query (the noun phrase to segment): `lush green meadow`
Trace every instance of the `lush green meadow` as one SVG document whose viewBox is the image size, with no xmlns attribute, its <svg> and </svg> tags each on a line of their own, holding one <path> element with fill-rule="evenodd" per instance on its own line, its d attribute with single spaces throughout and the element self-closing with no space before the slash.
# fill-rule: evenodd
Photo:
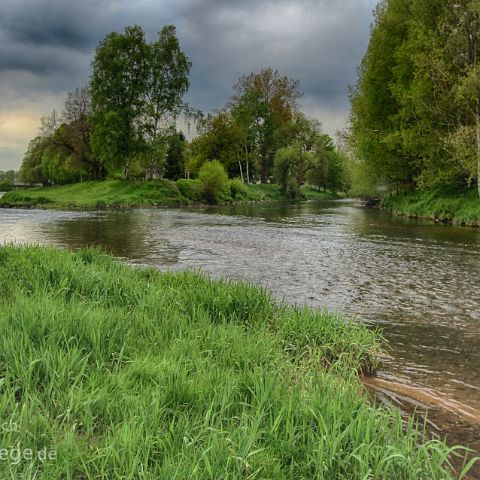
<svg viewBox="0 0 480 480">
<path fill-rule="evenodd" d="M 152 206 L 174 206 L 207 203 L 198 180 L 179 180 L 175 182 L 164 179 L 145 181 L 127 181 L 123 180 L 93 181 L 64 185 L 16 190 L 8 192 L 0 198 L 0 207 L 33 207 L 67 209 L 86 209 Z M 261 184 L 247 185 L 237 180 L 231 180 L 228 184 L 228 188 L 218 199 L 219 203 L 236 202 L 249 202 L 276 201 L 285 200 L 278 185 L 270 184 Z M 305 198 L 333 198 L 332 194 L 305 188 L 303 190 Z"/>
<path fill-rule="evenodd" d="M 256 479 L 451 479 L 448 457 L 451 452 L 441 441 L 426 441 L 411 421 L 405 429 L 398 412 L 370 405 L 357 373 L 376 369 L 381 338 L 360 323 L 350 322 L 335 314 L 277 305 L 261 287 L 213 280 L 195 273 L 161 273 L 153 269 L 132 268 L 90 248 L 76 253 L 49 248 L 8 246 L 0 248 L 0 366 L 1 370 L 0 423 L 0 478 L 46 479 Z M 37 456 L 46 450 L 47 458 Z"/>
<path fill-rule="evenodd" d="M 415 218 L 423 218 L 460 225 L 473 226 L 480 226 L 480 200 L 476 189 L 463 192 L 452 192 L 444 189 L 427 192 L 417 191 L 410 194 L 388 196 L 383 201 L 381 206 L 395 214 Z"/>
</svg>

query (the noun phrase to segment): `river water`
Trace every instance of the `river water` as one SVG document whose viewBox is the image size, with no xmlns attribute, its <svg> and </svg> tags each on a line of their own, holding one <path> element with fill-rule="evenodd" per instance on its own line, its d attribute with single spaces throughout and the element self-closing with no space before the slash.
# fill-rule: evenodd
<svg viewBox="0 0 480 480">
<path fill-rule="evenodd" d="M 287 302 L 337 310 L 381 327 L 390 345 L 389 357 L 384 359 L 381 375 L 428 388 L 480 411 L 480 231 L 393 217 L 376 209 L 364 209 L 354 199 L 319 203 L 224 206 L 212 208 L 172 209 L 144 209 L 124 211 L 70 212 L 0 209 L 0 241 L 68 246 L 75 249 L 88 245 L 100 245 L 110 252 L 135 264 L 150 265 L 169 270 L 188 269 L 200 270 L 214 277 L 224 277 L 258 283 L 270 289 L 276 297 Z"/>
</svg>

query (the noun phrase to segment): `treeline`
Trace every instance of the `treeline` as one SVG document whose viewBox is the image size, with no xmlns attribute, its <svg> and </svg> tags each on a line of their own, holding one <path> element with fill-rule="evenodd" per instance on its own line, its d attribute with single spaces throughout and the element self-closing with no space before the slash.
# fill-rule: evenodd
<svg viewBox="0 0 480 480">
<path fill-rule="evenodd" d="M 133 178 L 143 176 L 153 177 L 159 175 L 162 169 L 175 175 L 175 168 L 169 168 L 166 164 L 181 152 L 185 138 L 175 130 L 177 115 L 190 112 L 182 100 L 189 86 L 188 77 L 191 65 L 181 49 L 173 26 L 166 26 L 159 33 L 155 42 L 147 43 L 142 29 L 136 26 L 126 28 L 122 34 L 112 32 L 98 45 L 92 65 L 92 73 L 89 86 L 77 89 L 68 94 L 62 115 L 54 111 L 49 117 L 41 119 L 40 135 L 31 141 L 20 170 L 20 176 L 24 181 L 50 183 L 70 183 L 89 179 L 98 180 L 119 175 Z"/>
<path fill-rule="evenodd" d="M 263 183 L 272 182 L 279 183 L 286 194 L 291 197 L 298 197 L 301 185 L 307 182 L 313 186 L 334 191 L 343 190 L 347 182 L 342 156 L 337 151 L 331 138 L 321 132 L 320 123 L 305 116 L 298 108 L 298 99 L 302 96 L 298 81 L 280 75 L 277 71 L 267 68 L 255 73 L 241 77 L 234 87 L 234 93 L 221 111 L 202 118 L 198 123 L 200 135 L 193 139 L 188 147 L 190 155 L 187 165 L 189 172 L 195 173 L 206 160 L 218 159 L 225 167 L 230 176 L 236 176 L 249 183 L 258 179 Z"/>
<path fill-rule="evenodd" d="M 480 2 L 476 0 L 383 0 L 377 7 L 368 50 L 359 69 L 358 81 L 351 93 L 352 108 L 349 141 L 357 160 L 357 176 L 367 187 L 380 182 L 386 184 L 389 189 L 402 192 L 417 189 L 430 189 L 445 186 L 462 189 L 477 181 L 480 192 Z"/>
<path fill-rule="evenodd" d="M 174 26 L 164 26 L 155 42 L 147 43 L 141 27 L 125 27 L 124 33 L 110 33 L 99 43 L 93 60 L 90 85 L 69 92 L 62 114 L 55 112 L 41 121 L 40 134 L 31 141 L 20 170 L 22 181 L 60 184 L 117 177 L 139 179 L 168 178 L 173 180 L 198 176 L 206 162 L 218 161 L 231 178 L 237 177 L 246 183 L 263 182 L 279 182 L 286 193 L 293 197 L 298 195 L 302 184 L 307 182 L 319 189 L 344 190 L 347 183 L 343 158 L 337 151 L 331 138 L 322 133 L 319 122 L 308 118 L 299 110 L 298 101 L 301 95 L 298 81 L 288 78 L 269 68 L 241 77 L 236 85 L 232 96 L 220 111 L 205 115 L 186 104 L 183 98 L 189 87 L 190 61 L 181 49 Z M 198 135 L 190 141 L 177 128 L 179 118 L 189 125 L 194 123 Z"/>
<path fill-rule="evenodd" d="M 13 170 L 8 170 L 6 171 L 0 170 L 0 182 L 14 182 L 16 179 L 17 173 Z"/>
<path fill-rule="evenodd" d="M 8 170 L 6 171 L 0 170 L 0 192 L 2 192 L 7 191 L 12 189 L 17 176 L 17 172 L 13 170 Z"/>
</svg>

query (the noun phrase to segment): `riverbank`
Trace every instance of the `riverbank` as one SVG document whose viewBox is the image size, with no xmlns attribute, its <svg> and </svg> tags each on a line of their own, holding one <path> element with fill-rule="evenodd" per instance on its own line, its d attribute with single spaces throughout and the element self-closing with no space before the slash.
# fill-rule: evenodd
<svg viewBox="0 0 480 480">
<path fill-rule="evenodd" d="M 40 187 L 22 190 L 17 190 L 8 192 L 0 198 L 0 207 L 33 208 L 74 209 L 86 210 L 90 209 L 162 206 L 166 207 L 208 203 L 202 194 L 200 184 L 197 180 L 180 180 L 175 182 L 163 179 L 143 181 L 110 180 L 97 182 L 91 181 L 60 186 Z M 233 180 L 229 185 L 229 191 L 220 198 L 220 203 L 263 202 L 268 202 L 285 200 L 278 185 L 270 184 L 263 184 L 248 185 Z M 309 199 L 322 198 L 335 198 L 332 194 L 304 188 L 304 196 Z"/>
<path fill-rule="evenodd" d="M 144 478 L 335 478 L 434 479 L 453 478 L 447 462 L 449 451 L 441 441 L 425 442 L 411 422 L 406 430 L 397 411 L 370 405 L 357 373 L 376 370 L 381 338 L 363 325 L 326 312 L 278 305 L 262 288 L 225 281 L 214 281 L 194 273 L 161 273 L 154 269 L 135 269 L 89 248 L 76 253 L 48 248 L 0 247 L 0 306 L 2 373 L 1 424 L 16 427 L 1 430 L 2 446 L 17 446 L 37 452 L 46 447 L 56 458 L 39 461 L 0 462 L 1 477 L 24 478 L 36 471 L 36 478 L 135 478 L 140 470 Z"/>
<path fill-rule="evenodd" d="M 411 218 L 429 219 L 435 221 L 465 226 L 480 227 L 480 201 L 476 188 L 469 191 L 458 193 L 457 192 L 439 191 L 425 192 L 419 191 L 404 195 L 392 195 L 385 198 L 381 203 L 381 207 L 396 215 L 405 216 Z"/>
</svg>

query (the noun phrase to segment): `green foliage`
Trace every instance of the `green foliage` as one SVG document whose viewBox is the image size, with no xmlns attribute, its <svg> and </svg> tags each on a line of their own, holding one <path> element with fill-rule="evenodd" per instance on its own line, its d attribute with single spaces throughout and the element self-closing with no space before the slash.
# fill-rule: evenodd
<svg viewBox="0 0 480 480">
<path fill-rule="evenodd" d="M 101 179 L 104 173 L 99 160 L 93 154 L 91 144 L 91 105 L 89 92 L 85 87 L 68 93 L 65 103 L 65 109 L 61 117 L 54 110 L 50 116 L 41 118 L 40 135 L 34 138 L 30 143 L 20 168 L 19 177 L 24 182 L 64 184 L 81 181 L 85 179 Z"/>
<path fill-rule="evenodd" d="M 229 189 L 228 177 L 222 164 L 216 160 L 212 160 L 203 164 L 199 171 L 198 178 L 201 184 L 201 190 L 206 200 L 211 203 L 217 203 L 222 197 L 228 193 Z"/>
<path fill-rule="evenodd" d="M 122 168 L 128 175 L 128 162 L 142 149 L 141 134 L 137 120 L 142 115 L 148 75 L 147 50 L 143 31 L 138 25 L 124 28 L 124 33 L 120 34 L 115 32 L 108 34 L 98 45 L 92 65 L 92 73 L 90 85 L 94 112 L 93 121 L 95 126 L 93 144 L 95 154 L 106 164 L 111 168 Z"/>
<path fill-rule="evenodd" d="M 182 99 L 189 86 L 188 76 L 191 64 L 181 49 L 176 34 L 175 27 L 171 25 L 165 27 L 159 32 L 157 41 L 146 44 L 143 30 L 138 26 L 126 27 L 123 34 L 112 32 L 99 44 L 92 65 L 93 71 L 90 85 L 94 109 L 93 124 L 95 128 L 92 141 L 95 153 L 111 171 L 122 169 L 128 177 L 130 162 L 143 156 L 146 160 L 144 168 L 150 177 L 160 175 L 162 171 L 166 153 L 168 132 L 175 126 L 175 120 L 184 107 Z"/>
<path fill-rule="evenodd" d="M 231 98 L 229 107 L 236 122 L 243 130 L 244 151 L 246 156 L 245 160 L 249 162 L 249 153 L 253 154 L 257 161 L 257 167 L 262 183 L 266 183 L 272 174 L 274 155 L 279 148 L 287 145 L 283 143 L 285 127 L 292 121 L 294 115 L 297 111 L 297 100 L 303 95 L 299 90 L 299 82 L 285 76 L 281 76 L 278 71 L 270 68 L 265 68 L 258 73 L 254 73 L 241 77 L 235 86 L 235 95 Z"/>
<path fill-rule="evenodd" d="M 20 173 L 24 181 L 57 184 L 72 183 L 85 180 L 96 180 L 129 176 L 133 178 L 159 178 L 168 162 L 168 176 L 175 179 L 183 176 L 182 142 L 185 138 L 175 132 L 175 120 L 180 113 L 190 113 L 182 100 L 189 86 L 188 76 L 191 65 L 180 47 L 174 26 L 166 26 L 159 33 L 158 40 L 146 44 L 143 31 L 139 26 L 125 27 L 123 33 L 110 33 L 99 43 L 92 65 L 93 70 L 89 88 L 78 88 L 67 95 L 63 114 L 59 117 L 54 110 L 51 116 L 42 119 L 41 134 L 32 141 L 25 156 Z"/>
<path fill-rule="evenodd" d="M 1 182 L 0 180 L 0 192 L 4 192 L 12 190 L 14 188 L 12 183 L 11 182 L 2 180 Z"/>
<path fill-rule="evenodd" d="M 18 173 L 13 170 L 9 170 L 5 171 L 0 170 L 0 182 L 8 182 L 12 183 L 16 180 L 17 174 Z"/>
<path fill-rule="evenodd" d="M 148 78 L 146 84 L 145 100 L 142 106 L 141 118 L 143 135 L 148 145 L 150 159 L 149 168 L 150 172 L 161 170 L 163 166 L 158 164 L 158 159 L 163 159 L 163 152 L 158 152 L 158 148 L 162 149 L 163 142 L 159 141 L 159 137 L 167 137 L 168 148 L 181 148 L 179 143 L 180 137 L 175 140 L 175 135 L 171 135 L 168 131 L 175 130 L 177 116 L 181 113 L 188 113 L 188 110 L 182 100 L 189 87 L 189 82 L 188 78 L 191 67 L 191 63 L 181 48 L 176 35 L 176 28 L 172 24 L 162 28 L 156 41 L 146 45 L 147 55 L 147 66 Z M 183 176 L 183 171 L 178 172 L 179 165 L 172 172 L 173 150 L 170 150 L 170 157 L 165 160 L 170 163 L 167 178 L 176 179 Z M 182 155 L 177 150 L 176 155 Z"/>
<path fill-rule="evenodd" d="M 378 177 L 376 177 L 374 172 L 370 170 L 371 166 L 364 160 L 348 158 L 345 163 L 348 177 L 350 181 L 350 186 L 348 192 L 351 195 L 355 197 L 372 197 L 378 194 L 378 190 L 379 186 Z"/>
<path fill-rule="evenodd" d="M 165 179 L 138 181 L 117 179 L 104 181 L 85 181 L 80 183 L 58 186 L 31 188 L 26 192 L 14 191 L 5 193 L 0 199 L 0 206 L 72 209 L 120 208 L 142 206 L 170 206 L 187 205 L 193 203 L 204 203 L 206 199 L 203 192 L 202 182 L 197 179 L 181 179 L 175 182 Z M 218 201 L 227 202 L 233 199 L 243 201 L 277 201 L 283 198 L 277 185 L 249 185 L 243 184 L 241 188 L 236 180 L 232 180 L 234 186 L 231 191 L 231 183 L 227 181 L 227 185 Z M 233 190 L 236 192 L 234 197 Z"/>
<path fill-rule="evenodd" d="M 176 183 L 178 188 L 180 192 L 184 197 L 189 199 L 197 203 L 203 200 L 202 190 L 202 186 L 201 182 L 197 179 L 179 179 Z"/>
<path fill-rule="evenodd" d="M 47 142 L 45 138 L 39 136 L 32 139 L 29 143 L 28 148 L 19 171 L 19 179 L 24 182 L 31 183 L 43 183 L 47 181 L 43 174 L 42 169 L 42 159 L 47 146 Z"/>
<path fill-rule="evenodd" d="M 275 155 L 274 168 L 274 174 L 276 181 L 280 184 L 282 191 L 286 194 L 288 198 L 295 199 L 300 197 L 300 188 L 302 184 L 302 179 L 307 170 L 311 168 L 312 160 L 311 155 L 304 151 L 297 145 L 295 146 L 280 148 Z"/>
<path fill-rule="evenodd" d="M 472 189 L 462 191 L 454 190 L 454 191 L 443 188 L 426 192 L 427 191 L 418 191 L 408 194 L 387 196 L 382 203 L 382 207 L 398 215 L 414 218 L 422 218 L 459 225 L 464 225 L 480 227 L 480 206 L 476 190 Z"/>
<path fill-rule="evenodd" d="M 240 178 L 235 178 L 229 181 L 229 185 L 231 197 L 236 200 L 240 200 L 243 199 L 248 198 L 249 194 L 249 188 Z"/>
<path fill-rule="evenodd" d="M 161 273 L 153 269 L 131 268 L 90 248 L 76 253 L 37 247 L 23 248 L 9 247 L 0 248 L 0 362 L 2 366 L 1 424 L 17 426 L 0 430 L 2 445 L 30 448 L 36 453 L 44 447 L 57 453 L 55 460 L 0 462 L 1 478 L 73 479 L 118 478 L 132 479 L 189 478 L 362 479 L 366 478 L 409 479 L 452 479 L 448 448 L 439 440 L 424 443 L 422 432 L 410 421 L 405 430 L 399 413 L 386 408 L 372 407 L 355 371 L 374 368 L 380 349 L 378 336 L 363 325 L 325 312 L 278 306 L 265 291 L 257 287 L 225 281 L 214 281 L 194 273 Z"/>
<path fill-rule="evenodd" d="M 222 164 L 229 175 L 234 176 L 240 176 L 240 170 L 239 160 L 241 157 L 244 146 L 243 140 L 243 131 L 230 114 L 226 112 L 221 112 L 216 115 L 209 114 L 198 122 L 199 136 L 192 140 L 190 147 L 190 170 L 195 173 L 200 167 L 205 162 L 216 159 Z"/>
<path fill-rule="evenodd" d="M 184 177 L 185 173 L 185 158 L 186 142 L 185 137 L 182 132 L 171 135 L 168 139 L 168 146 L 166 154 L 164 177 L 175 181 Z"/>
<path fill-rule="evenodd" d="M 431 189 L 444 185 L 463 187 L 480 178 L 480 73 L 477 62 L 480 51 L 480 5 L 478 0 L 462 0 L 454 4 L 445 0 L 384 0 L 377 8 L 369 46 L 360 68 L 358 82 L 352 93 L 351 142 L 356 155 L 365 167 L 365 173 L 374 172 L 379 182 L 385 182 L 393 190 L 408 190 L 416 187 Z"/>
<path fill-rule="evenodd" d="M 222 111 L 202 117 L 182 101 L 188 89 L 191 63 L 181 49 L 173 24 L 163 27 L 154 42 L 146 43 L 143 29 L 136 25 L 126 27 L 122 33 L 111 32 L 98 45 L 92 64 L 92 73 L 89 88 L 76 89 L 68 94 L 63 114 L 59 117 L 54 110 L 50 117 L 42 119 L 41 134 L 31 142 L 20 172 L 25 181 L 54 185 L 104 179 L 159 179 L 163 177 L 173 180 L 198 175 L 205 164 L 214 161 L 220 162 L 230 177 L 239 177 L 248 184 L 272 181 L 274 156 L 280 149 L 290 147 L 297 150 L 285 170 L 289 172 L 282 181 L 282 190 L 292 197 L 300 197 L 300 188 L 306 180 L 319 188 L 337 190 L 345 178 L 341 163 L 328 146 L 327 136 L 320 135 L 320 124 L 299 112 L 297 102 L 301 95 L 299 83 L 269 68 L 241 77 L 235 87 L 235 93 Z M 212 175 L 210 182 L 202 181 L 205 200 L 212 202 L 232 199 L 222 175 Z M 196 118 L 199 135 L 188 143 L 183 134 L 176 132 L 176 121 L 181 113 L 189 121 Z M 233 198 L 251 198 L 246 190 L 233 185 Z"/>
<path fill-rule="evenodd" d="M 316 122 L 302 117 L 300 127 L 293 138 L 293 142 L 290 146 L 279 149 L 275 155 L 274 170 L 275 180 L 281 185 L 282 191 L 286 193 L 289 198 L 296 199 L 301 197 L 300 187 L 307 181 L 312 185 L 318 188 L 328 189 L 334 192 L 341 190 L 346 183 L 347 172 L 342 158 L 335 148 L 333 141 L 328 135 L 320 133 L 320 125 Z"/>
</svg>

